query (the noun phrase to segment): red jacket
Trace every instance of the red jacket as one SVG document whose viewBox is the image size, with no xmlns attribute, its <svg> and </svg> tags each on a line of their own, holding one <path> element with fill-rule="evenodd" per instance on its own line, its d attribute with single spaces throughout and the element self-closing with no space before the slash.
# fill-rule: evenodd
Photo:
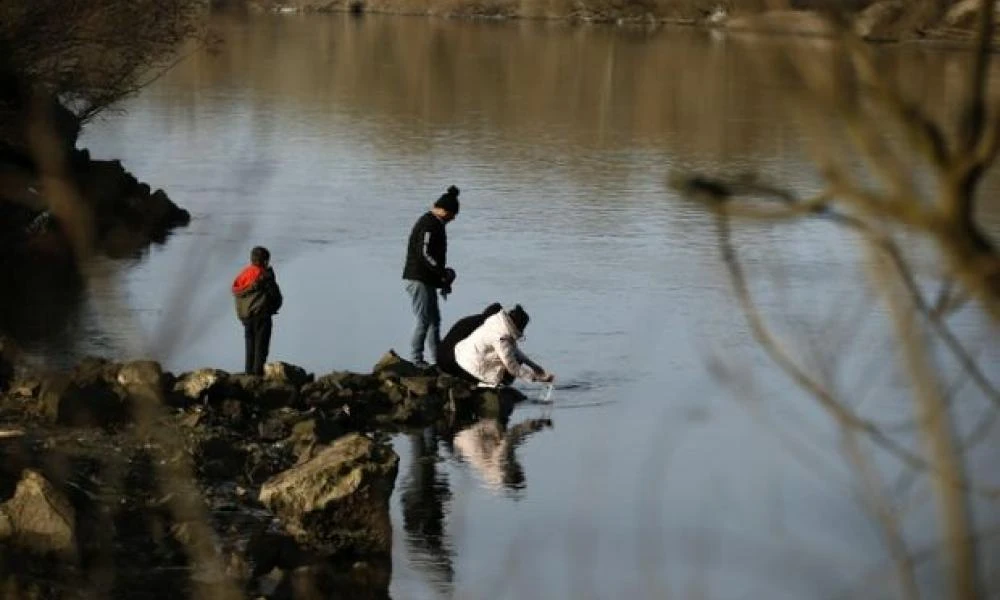
<svg viewBox="0 0 1000 600">
<path fill-rule="evenodd" d="M 237 276 L 233 282 L 231 289 L 235 299 L 235 305 L 237 316 L 240 320 L 244 320 L 261 315 L 272 315 L 277 313 L 283 303 L 283 299 L 272 269 L 251 264 L 244 268 Z"/>
</svg>

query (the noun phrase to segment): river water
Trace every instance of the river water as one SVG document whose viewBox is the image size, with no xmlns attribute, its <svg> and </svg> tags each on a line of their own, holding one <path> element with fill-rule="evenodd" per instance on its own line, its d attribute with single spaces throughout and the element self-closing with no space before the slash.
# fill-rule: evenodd
<svg viewBox="0 0 1000 600">
<path fill-rule="evenodd" d="M 465 431 L 400 435 L 394 442 L 402 460 L 394 500 L 393 598 L 803 598 L 836 596 L 887 564 L 887 551 L 858 500 L 857 481 L 840 454 L 840 438 L 832 422 L 772 366 L 750 337 L 718 252 L 713 218 L 667 188 L 667 173 L 676 167 L 711 171 L 756 170 L 806 191 L 817 182 L 781 97 L 786 89 L 754 68 L 755 43 L 796 52 L 811 40 L 740 41 L 704 32 L 377 17 L 263 16 L 216 20 L 221 47 L 193 55 L 122 108 L 87 128 L 82 142 L 97 158 L 119 158 L 141 179 L 162 187 L 194 216 L 191 225 L 134 262 L 98 265 L 70 357 L 86 353 L 157 358 L 174 372 L 209 365 L 237 372 L 242 368 L 242 336 L 227 288 L 254 244 L 268 245 L 286 301 L 276 323 L 271 356 L 321 372 L 337 369 L 368 370 L 389 347 L 405 353 L 413 320 L 400 278 L 406 237 L 413 222 L 450 183 L 461 187 L 462 213 L 449 227 L 450 263 L 459 272 L 454 294 L 442 305 L 445 325 L 494 301 L 523 304 L 532 317 L 523 349 L 559 377 L 550 404 L 527 403 L 505 424 L 487 422 Z M 741 227 L 739 234 L 762 305 L 795 340 L 795 353 L 826 373 L 837 389 L 892 423 L 910 416 L 885 334 L 883 306 L 862 290 L 862 254 L 849 239 L 821 224 Z M 886 48 L 921 103 L 948 110 L 963 69 L 961 53 L 922 47 Z M 917 482 L 903 524 L 916 550 L 936 540 L 926 482 Z M 968 309 L 955 322 L 994 376 L 1000 353 L 984 318 Z M 894 591 L 886 577 L 860 595 L 875 598 Z M 984 410 L 982 398 L 965 388 L 972 418 Z M 918 575 L 933 590 L 939 581 L 932 563 Z M 879 457 L 885 475 L 894 475 L 899 465 Z M 986 206 L 986 220 L 997 223 L 1000 210 Z M 525 387 L 533 399 L 545 390 Z"/>
</svg>

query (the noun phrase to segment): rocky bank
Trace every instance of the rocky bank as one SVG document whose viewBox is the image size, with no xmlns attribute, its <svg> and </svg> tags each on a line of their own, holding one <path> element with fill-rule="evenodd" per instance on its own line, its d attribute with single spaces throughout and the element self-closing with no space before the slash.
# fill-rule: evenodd
<svg viewBox="0 0 1000 600">
<path fill-rule="evenodd" d="M 484 415 L 505 418 L 523 397 L 515 390 L 481 390 L 431 369 L 421 370 L 390 351 L 368 373 L 332 372 L 318 377 L 286 363 L 270 363 L 263 378 L 208 369 L 174 375 L 147 361 L 121 363 L 89 358 L 67 373 L 30 373 L 4 359 L 0 348 L 0 552 L 6 597 L 57 598 L 171 598 L 200 596 L 216 598 L 387 598 L 392 536 L 388 505 L 398 470 L 398 457 L 388 443 L 388 434 L 414 426 L 472 421 Z"/>
<path fill-rule="evenodd" d="M 77 147 L 81 124 L 74 114 L 54 100 L 39 120 L 50 125 L 40 133 L 29 126 L 31 112 L 14 90 L 0 89 L 0 266 L 0 332 L 23 340 L 43 337 L 47 329 L 60 329 L 59 325 L 76 306 L 83 287 L 80 253 L 118 258 L 136 256 L 152 244 L 163 242 L 173 229 L 189 224 L 190 214 L 175 204 L 164 192 L 138 180 L 117 160 L 94 160 L 87 149 Z"/>
</svg>

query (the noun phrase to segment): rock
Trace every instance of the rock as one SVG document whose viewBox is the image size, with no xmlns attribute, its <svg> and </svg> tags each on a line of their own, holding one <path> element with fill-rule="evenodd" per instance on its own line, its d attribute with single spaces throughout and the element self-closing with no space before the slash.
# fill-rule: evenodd
<svg viewBox="0 0 1000 600">
<path fill-rule="evenodd" d="M 372 374 L 360 374 L 348 372 L 333 372 L 317 379 L 313 382 L 302 386 L 300 393 L 300 400 L 304 406 L 310 406 L 323 407 L 331 404 L 338 406 L 362 393 L 378 390 L 381 381 Z"/>
<path fill-rule="evenodd" d="M 205 368 L 197 370 L 189 373 L 185 373 L 180 376 L 174 386 L 174 391 L 182 395 L 190 401 L 199 401 L 204 400 L 209 390 L 223 382 L 228 378 L 228 373 L 222 370 Z"/>
<path fill-rule="evenodd" d="M 262 441 L 269 442 L 273 442 L 281 440 L 287 437 L 292 431 L 294 425 L 300 421 L 303 417 L 299 413 L 291 411 L 273 411 L 257 424 L 258 437 Z"/>
<path fill-rule="evenodd" d="M 474 386 L 470 383 L 466 381 L 448 374 L 443 373 L 437 376 L 436 385 L 439 390 L 446 391 L 456 388 L 462 388 L 470 391 Z"/>
<path fill-rule="evenodd" d="M 243 424 L 247 415 L 242 401 L 234 398 L 229 398 L 223 401 L 218 409 L 218 413 L 227 424 L 238 426 Z"/>
<path fill-rule="evenodd" d="M 418 396 L 426 396 L 436 389 L 438 378 L 433 376 L 419 376 L 417 377 L 401 377 L 400 383 L 409 393 Z"/>
<path fill-rule="evenodd" d="M 476 416 L 480 418 L 492 418 L 503 420 L 509 417 L 515 405 L 525 400 L 524 394 L 515 388 L 506 387 L 495 389 L 477 389 L 471 399 L 475 409 Z"/>
<path fill-rule="evenodd" d="M 265 364 L 264 375 L 265 379 L 278 381 L 284 383 L 290 384 L 296 388 L 300 388 L 305 385 L 314 381 L 315 378 L 313 374 L 307 372 L 303 368 L 283 362 L 273 362 Z"/>
<path fill-rule="evenodd" d="M 106 383 L 116 381 L 117 376 L 120 366 L 106 359 L 98 357 L 85 357 L 73 370 L 71 374 L 71 380 L 81 386 L 102 382 Z"/>
<path fill-rule="evenodd" d="M 37 471 L 26 469 L 23 473 L 12 498 L 0 506 L 0 511 L 6 519 L 6 524 L 0 527 L 0 535 L 6 533 L 16 545 L 40 554 L 52 554 L 64 556 L 73 556 L 76 552 L 76 514 L 68 499 Z"/>
<path fill-rule="evenodd" d="M 167 380 L 159 363 L 149 360 L 144 361 L 133 361 L 122 365 L 117 374 L 117 383 L 125 389 L 134 421 L 154 419 L 156 415 L 155 409 L 163 403 L 163 391 L 171 386 L 166 385 Z"/>
<path fill-rule="evenodd" d="M 251 575 L 255 577 L 271 572 L 275 568 L 287 570 L 300 566 L 304 553 L 292 536 L 276 532 L 265 531 L 252 534 L 247 543 L 246 554 L 252 565 Z"/>
<path fill-rule="evenodd" d="M 470 399 L 475 393 L 475 388 L 470 385 L 465 386 L 456 386 L 448 389 L 448 398 L 454 402 L 460 402 Z"/>
<path fill-rule="evenodd" d="M 103 380 L 95 380 L 83 383 L 68 381 L 65 377 L 53 376 L 44 382 L 39 396 L 39 411 L 43 417 L 52 422 L 72 426 L 92 426 L 110 428 L 123 424 L 128 418 L 129 408 L 124 397 L 124 390 L 120 388 L 116 389 Z"/>
<path fill-rule="evenodd" d="M 288 383 L 277 381 L 265 381 L 256 391 L 253 398 L 256 407 L 263 410 L 272 410 L 285 407 L 296 407 L 298 404 L 299 393 L 298 388 Z"/>
<path fill-rule="evenodd" d="M 388 379 L 383 382 L 382 390 L 388 399 L 393 404 L 398 404 L 404 401 L 408 396 L 407 388 L 401 384 Z"/>
<path fill-rule="evenodd" d="M 237 446 L 236 441 L 220 436 L 214 436 L 200 440 L 197 444 L 195 451 L 196 462 L 202 475 L 210 478 L 225 479 L 233 479 L 244 474 L 247 463 L 248 452 Z"/>
<path fill-rule="evenodd" d="M 205 413 L 200 410 L 195 410 L 184 415 L 180 421 L 181 425 L 191 428 L 197 427 L 201 423 L 205 416 Z"/>
<path fill-rule="evenodd" d="M 322 449 L 323 445 L 336 438 L 347 433 L 347 428 L 343 425 L 344 419 L 339 418 L 341 414 L 338 410 L 331 418 L 319 419 L 313 418 L 298 422 L 292 427 L 291 432 L 283 442 L 289 447 L 299 463 L 309 460 Z"/>
<path fill-rule="evenodd" d="M 125 363 L 118 369 L 117 378 L 118 383 L 130 391 L 134 389 L 156 390 L 158 391 L 162 389 L 164 374 L 159 363 L 154 361 L 142 360 Z"/>
<path fill-rule="evenodd" d="M 327 554 L 346 553 L 353 556 L 390 555 L 392 534 L 388 506 L 398 468 L 399 457 L 388 446 L 378 444 L 356 432 L 339 438 L 313 458 L 266 481 L 261 488 L 259 500 L 279 517 L 286 530 L 297 540 Z"/>
<path fill-rule="evenodd" d="M 413 377 L 425 375 L 426 371 L 398 356 L 393 350 L 390 350 L 382 356 L 373 368 L 373 374 L 381 379 L 408 377 Z"/>
</svg>

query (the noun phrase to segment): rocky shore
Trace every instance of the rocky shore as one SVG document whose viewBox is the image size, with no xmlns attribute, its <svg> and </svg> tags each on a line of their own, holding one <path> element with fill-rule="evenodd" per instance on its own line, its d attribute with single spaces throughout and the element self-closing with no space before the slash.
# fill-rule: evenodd
<svg viewBox="0 0 1000 600">
<path fill-rule="evenodd" d="M 388 442 L 389 434 L 416 426 L 473 421 L 481 417 L 506 418 L 523 396 L 513 390 L 481 390 L 430 369 L 423 371 L 390 351 L 368 373 L 332 372 L 318 377 L 286 363 L 270 363 L 263 378 L 208 369 L 174 375 L 147 361 L 120 363 L 90 358 L 66 373 L 29 373 L 8 359 L 0 360 L 0 555 L 6 579 L 1 584 L 10 597 L 172 598 L 193 596 L 219 598 L 387 598 L 391 565 L 392 529 L 388 510 L 399 461 Z"/>
<path fill-rule="evenodd" d="M 117 160 L 94 160 L 87 149 L 76 148 L 81 125 L 75 115 L 55 101 L 47 120 L 52 124 L 45 144 L 33 143 L 26 124 L 28 113 L 4 113 L 0 123 L 0 290 L 0 331 L 21 340 L 36 339 L 61 328 L 62 323 L 78 306 L 83 284 L 81 253 L 116 258 L 135 257 L 154 243 L 162 243 L 173 229 L 189 224 L 190 214 L 175 204 L 166 193 L 138 180 Z"/>
</svg>

